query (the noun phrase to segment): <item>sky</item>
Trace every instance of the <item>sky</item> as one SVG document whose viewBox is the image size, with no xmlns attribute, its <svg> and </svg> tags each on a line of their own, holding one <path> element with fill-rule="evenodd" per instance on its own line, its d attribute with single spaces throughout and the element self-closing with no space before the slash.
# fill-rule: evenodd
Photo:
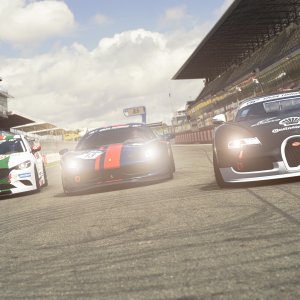
<svg viewBox="0 0 300 300">
<path fill-rule="evenodd" d="M 187 101 L 194 100 L 203 88 L 203 80 L 172 80 L 172 78 L 234 0 L 162 0 L 158 1 L 142 0 L 41 0 L 0 0 L 0 75 L 3 79 L 2 84 L 13 98 L 8 101 L 9 110 L 68 129 L 85 128 L 93 128 L 117 123 L 140 122 L 142 117 L 124 117 L 123 108 L 145 106 L 147 111 L 147 122 L 165 122 L 169 124 L 175 111 L 183 107 Z"/>
</svg>

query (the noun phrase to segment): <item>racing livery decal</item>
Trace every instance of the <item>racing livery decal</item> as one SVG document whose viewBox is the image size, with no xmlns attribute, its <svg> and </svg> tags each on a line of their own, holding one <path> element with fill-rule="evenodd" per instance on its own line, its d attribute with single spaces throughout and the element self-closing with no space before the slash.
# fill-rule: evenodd
<svg viewBox="0 0 300 300">
<path fill-rule="evenodd" d="M 94 129 L 81 138 L 74 151 L 60 151 L 61 156 L 62 181 L 63 189 L 66 194 L 81 192 L 100 187 L 122 184 L 141 182 L 152 182 L 164 179 L 168 179 L 172 178 L 175 171 L 175 166 L 171 147 L 169 141 L 164 141 L 160 138 L 156 136 L 150 128 L 143 124 L 133 123 L 134 124 L 117 125 Z"/>
<path fill-rule="evenodd" d="M 0 158 L 0 168 L 1 172 L 0 179 L 0 191 L 3 187 L 5 191 L 6 190 L 5 188 L 9 183 L 9 156 L 5 155 L 1 155 Z"/>
<path fill-rule="evenodd" d="M 284 131 L 292 130 L 296 129 L 300 129 L 300 117 L 289 117 L 284 119 L 279 122 L 280 125 L 284 126 L 284 128 L 276 128 L 271 131 L 274 133 L 278 133 Z"/>
<path fill-rule="evenodd" d="M 258 123 L 251 125 L 251 127 L 261 126 L 262 125 L 269 124 L 269 123 L 281 121 L 282 120 L 275 117 L 271 117 L 273 118 L 268 118 L 258 122 Z"/>
<path fill-rule="evenodd" d="M 123 145 L 121 144 L 117 144 L 109 146 L 106 152 L 104 162 L 104 169 L 115 169 L 120 167 L 120 163 L 121 153 Z"/>
<path fill-rule="evenodd" d="M 42 157 L 39 152 L 42 148 L 39 146 L 31 146 L 31 145 L 26 138 L 20 135 L 2 135 L 0 138 L 0 195 L 13 194 L 35 190 L 39 190 L 41 186 L 47 186 L 47 179 Z"/>
<path fill-rule="evenodd" d="M 291 93 L 283 93 L 246 100 L 238 108 L 234 121 L 225 123 L 215 128 L 213 146 L 213 164 L 216 181 L 220 187 L 222 187 L 241 182 L 250 182 L 262 180 L 270 180 L 282 178 L 300 177 L 300 92 L 293 92 Z"/>
</svg>

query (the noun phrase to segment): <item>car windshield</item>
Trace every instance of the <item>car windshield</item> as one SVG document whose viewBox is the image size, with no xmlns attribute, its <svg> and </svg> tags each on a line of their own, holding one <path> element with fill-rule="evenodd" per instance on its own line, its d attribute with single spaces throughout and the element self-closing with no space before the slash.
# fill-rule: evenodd
<svg viewBox="0 0 300 300">
<path fill-rule="evenodd" d="M 239 110 L 236 116 L 235 121 L 239 122 L 242 121 L 248 120 L 273 116 L 278 116 L 286 113 L 290 111 L 300 110 L 300 98 L 293 98 L 291 99 L 282 99 L 270 101 L 256 103 L 246 106 Z"/>
<path fill-rule="evenodd" d="M 94 131 L 84 136 L 77 145 L 76 150 L 83 150 L 99 148 L 100 146 L 112 144 L 125 143 L 140 143 L 144 142 L 148 140 L 155 139 L 156 137 L 152 131 L 147 127 L 126 127 L 122 128 L 112 128 Z"/>
<path fill-rule="evenodd" d="M 12 139 L 10 140 L 1 140 L 0 143 L 0 154 L 3 155 L 15 153 L 24 152 L 24 150 L 22 146 L 22 143 L 20 139 Z"/>
</svg>

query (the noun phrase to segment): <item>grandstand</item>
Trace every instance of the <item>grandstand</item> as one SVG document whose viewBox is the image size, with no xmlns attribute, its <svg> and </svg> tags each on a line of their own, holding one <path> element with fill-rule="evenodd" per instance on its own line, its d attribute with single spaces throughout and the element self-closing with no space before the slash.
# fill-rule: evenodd
<svg viewBox="0 0 300 300">
<path fill-rule="evenodd" d="M 7 118 L 8 105 L 7 102 L 8 98 L 12 98 L 13 97 L 9 95 L 6 89 L 2 86 L 0 86 L 0 120 L 4 118 Z M 0 76 L 0 81 L 2 81 L 2 79 Z"/>
<path fill-rule="evenodd" d="M 267 94 L 278 91 L 300 89 L 300 0 L 235 0 L 222 17 L 172 79 L 188 79 L 201 78 L 205 79 L 205 86 L 193 104 L 189 108 L 187 112 L 195 130 L 212 124 L 211 120 L 213 116 L 219 113 L 225 113 L 228 120 L 232 120 L 239 101 L 257 95 Z"/>
</svg>

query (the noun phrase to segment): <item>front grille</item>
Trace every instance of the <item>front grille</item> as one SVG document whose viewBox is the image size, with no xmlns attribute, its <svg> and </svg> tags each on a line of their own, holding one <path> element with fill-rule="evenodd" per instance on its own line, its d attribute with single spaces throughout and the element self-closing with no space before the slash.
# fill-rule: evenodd
<svg viewBox="0 0 300 300">
<path fill-rule="evenodd" d="M 20 180 L 20 182 L 26 186 L 32 186 L 32 182 L 29 180 Z"/>
<path fill-rule="evenodd" d="M 97 171 L 87 171 L 80 174 L 80 182 L 77 183 L 85 184 L 89 183 L 90 184 L 102 182 L 107 182 L 117 180 L 124 180 L 149 174 L 153 171 L 153 166 L 148 163 L 138 163 L 140 164 L 122 166 L 122 167 L 115 169 L 109 169 Z M 74 181 L 76 176 L 72 176 Z"/>
<path fill-rule="evenodd" d="M 240 172 L 253 172 L 260 171 L 269 170 L 273 169 L 273 162 L 271 158 L 272 157 L 258 157 L 256 158 L 248 158 L 243 160 L 243 161 L 235 163 L 233 168 L 237 171 Z"/>
<path fill-rule="evenodd" d="M 296 137 L 298 138 L 293 138 L 288 141 L 285 148 L 285 155 L 288 166 L 291 168 L 299 167 L 300 165 L 300 137 Z"/>
<path fill-rule="evenodd" d="M 139 163 L 141 164 L 130 165 L 122 167 L 121 171 L 124 176 L 141 176 L 147 174 L 151 172 L 153 168 L 150 163 Z"/>
</svg>

